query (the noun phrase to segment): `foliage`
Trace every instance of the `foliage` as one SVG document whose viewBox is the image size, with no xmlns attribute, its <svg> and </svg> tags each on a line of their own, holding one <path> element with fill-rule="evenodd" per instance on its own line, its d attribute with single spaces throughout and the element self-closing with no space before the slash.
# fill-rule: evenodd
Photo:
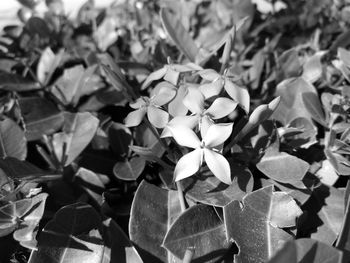
<svg viewBox="0 0 350 263">
<path fill-rule="evenodd" d="M 140 0 L 116 1 L 105 9 L 97 9 L 93 1 L 86 1 L 74 19 L 66 17 L 62 0 L 46 1 L 47 11 L 41 13 L 36 9 L 37 1 L 20 0 L 22 7 L 18 14 L 23 24 L 5 27 L 0 42 L 0 241 L 3 248 L 0 253 L 1 262 L 150 262 L 349 262 L 349 248 L 350 139 L 350 58 L 347 14 L 350 7 L 343 1 L 255 1 L 195 1 Z M 263 2 L 270 10 L 260 8 Z"/>
</svg>

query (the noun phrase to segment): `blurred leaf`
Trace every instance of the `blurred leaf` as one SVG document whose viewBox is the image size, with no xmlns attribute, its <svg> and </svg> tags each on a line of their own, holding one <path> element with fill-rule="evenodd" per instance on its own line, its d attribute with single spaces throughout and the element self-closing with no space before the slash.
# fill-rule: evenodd
<svg viewBox="0 0 350 263">
<path fill-rule="evenodd" d="M 44 85 L 48 84 L 54 72 L 60 64 L 64 54 L 64 49 L 60 50 L 57 55 L 55 55 L 50 47 L 47 47 L 42 53 L 37 66 L 37 77 L 40 82 Z"/>
<path fill-rule="evenodd" d="M 183 258 L 187 249 L 190 248 L 194 248 L 193 260 L 209 262 L 214 262 L 225 253 L 230 244 L 226 241 L 225 234 L 225 227 L 224 225 L 216 213 L 213 207 L 201 204 L 191 207 L 181 214 L 171 226 L 164 239 L 163 246 L 174 254 L 179 258 Z"/>
<path fill-rule="evenodd" d="M 53 139 L 54 151 L 59 160 L 64 161 L 65 166 L 69 165 L 86 147 L 90 142 L 95 134 L 100 121 L 90 113 L 86 112 L 84 113 L 65 113 L 64 117 L 65 119 L 62 132 L 54 134 Z M 66 144 L 65 152 L 63 152 L 64 146 Z M 65 154 L 67 156 L 62 156 Z"/>
<path fill-rule="evenodd" d="M 129 152 L 129 146 L 132 142 L 132 135 L 130 129 L 128 128 L 123 124 L 115 122 L 112 122 L 107 129 L 109 142 L 112 149 L 115 154 L 119 157 L 127 157 Z"/>
<path fill-rule="evenodd" d="M 36 34 L 37 35 L 41 38 L 49 38 L 51 33 L 49 28 L 47 22 L 45 21 L 41 18 L 34 16 L 30 18 L 29 19 L 25 25 L 25 32 L 29 33 L 33 38 Z"/>
<path fill-rule="evenodd" d="M 129 224 L 129 233 L 131 241 L 136 245 L 145 261 L 148 262 L 181 262 L 181 261 L 161 247 L 164 237 L 169 230 L 170 227 L 181 212 L 181 209 L 177 193 L 176 191 L 162 189 L 155 186 L 144 181 L 142 181 L 137 190 L 133 201 Z"/>
<path fill-rule="evenodd" d="M 64 120 L 63 113 L 57 109 L 57 108 L 53 103 L 46 99 L 39 97 L 25 97 L 19 99 L 20 110 L 25 122 L 26 128 L 25 134 L 28 141 L 31 141 L 41 139 L 44 134 L 48 135 L 53 133 L 62 127 Z"/>
<path fill-rule="evenodd" d="M 288 233 L 272 225 L 271 222 L 273 211 L 274 194 L 272 185 L 253 192 L 245 196 L 242 204 L 236 200 L 224 207 L 224 216 L 227 235 L 227 239 L 235 242 L 239 248 L 239 254 L 235 256 L 235 261 L 237 260 L 241 262 L 263 262 L 269 259 L 278 251 L 283 243 L 292 238 Z"/>
<path fill-rule="evenodd" d="M 196 44 L 192 38 L 182 25 L 180 20 L 166 8 L 162 8 L 160 12 L 160 16 L 162 21 L 162 23 L 168 34 L 175 44 L 191 62 L 195 62 L 197 56 L 199 52 L 199 50 Z"/>
<path fill-rule="evenodd" d="M 302 94 L 302 99 L 305 106 L 307 110 L 311 115 L 313 119 L 322 125 L 326 127 L 327 127 L 327 124 L 324 112 L 323 111 L 322 106 L 319 99 L 317 95 L 311 92 L 306 92 Z"/>
<path fill-rule="evenodd" d="M 233 179 L 231 186 L 223 183 L 215 177 L 211 176 L 205 176 L 204 174 L 200 174 L 200 176 L 193 176 L 189 178 L 182 181 L 184 193 L 191 198 L 198 202 L 210 205 L 222 207 L 228 204 L 233 200 L 241 200 L 243 196 L 252 191 L 253 187 L 253 180 L 252 175 L 248 168 L 244 168 L 237 165 L 231 165 L 231 176 Z"/>
<path fill-rule="evenodd" d="M 307 59 L 303 66 L 303 72 L 302 76 L 305 80 L 310 82 L 313 83 L 320 79 L 322 76 L 323 70 L 322 66 L 321 61 L 322 56 L 327 52 L 324 51 L 319 51 Z"/>
<path fill-rule="evenodd" d="M 22 76 L 13 73 L 3 72 L 5 71 L 0 71 L 0 90 L 14 91 L 21 92 L 27 91 L 36 90 L 40 89 L 42 87 L 37 82 L 23 78 Z"/>
<path fill-rule="evenodd" d="M 14 121 L 9 118 L 5 118 L 0 121 L 0 157 L 4 158 L 9 156 L 10 157 L 14 157 L 21 160 L 25 159 L 27 155 L 27 143 L 24 132 Z"/>
<path fill-rule="evenodd" d="M 267 263 L 281 263 L 279 262 L 288 263 L 299 263 L 307 262 L 318 263 L 335 262 L 339 263 L 346 262 L 346 259 L 342 252 L 329 245 L 323 243 L 312 239 L 302 238 L 294 241 L 288 241 Z"/>
<path fill-rule="evenodd" d="M 113 172 L 115 176 L 119 179 L 127 181 L 133 181 L 138 179 L 145 167 L 145 159 L 140 157 L 134 157 L 129 160 L 120 161 L 115 164 L 113 168 Z"/>
<path fill-rule="evenodd" d="M 278 65 L 280 66 L 278 74 L 278 80 L 282 80 L 288 78 L 295 77 L 299 76 L 302 67 L 298 54 L 297 49 L 293 48 L 283 52 L 278 58 Z"/>
</svg>

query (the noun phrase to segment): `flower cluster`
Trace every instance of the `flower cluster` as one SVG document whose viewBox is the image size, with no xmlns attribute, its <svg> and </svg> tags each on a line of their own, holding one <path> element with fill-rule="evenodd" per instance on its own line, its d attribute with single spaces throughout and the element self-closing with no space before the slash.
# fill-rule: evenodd
<svg viewBox="0 0 350 263">
<path fill-rule="evenodd" d="M 227 184 L 231 184 L 231 172 L 229 163 L 222 153 L 224 143 L 230 137 L 233 127 L 233 123 L 221 123 L 220 121 L 230 114 L 240 105 L 243 109 L 247 109 L 247 95 L 249 104 L 249 96 L 246 90 L 234 84 L 226 77 L 221 75 L 213 70 L 203 70 L 198 66 L 190 65 L 179 69 L 173 66 L 165 67 L 151 74 L 145 81 L 143 87 L 148 87 L 154 80 L 158 80 L 166 77 L 167 81 L 159 83 L 151 92 L 149 97 L 141 97 L 129 106 L 136 110 L 129 113 L 125 120 L 126 127 L 138 126 L 146 115 L 151 124 L 158 129 L 162 129 L 161 138 L 173 137 L 177 144 L 181 146 L 194 149 L 181 157 L 176 164 L 174 172 L 174 178 L 176 182 L 197 173 L 204 163 L 205 163 L 214 175 L 221 181 Z M 179 84 L 179 75 L 194 72 L 202 78 L 203 83 L 199 84 L 186 83 L 184 84 Z M 176 110 L 171 112 L 170 108 L 174 108 L 174 103 L 176 103 L 176 107 L 183 107 L 183 110 Z M 180 88 L 185 91 L 180 92 Z M 222 93 L 224 89 L 227 93 Z"/>
</svg>

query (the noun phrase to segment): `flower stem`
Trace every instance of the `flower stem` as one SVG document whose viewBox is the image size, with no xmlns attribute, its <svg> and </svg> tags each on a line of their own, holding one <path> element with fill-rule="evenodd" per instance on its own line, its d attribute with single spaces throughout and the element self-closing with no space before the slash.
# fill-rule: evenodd
<svg viewBox="0 0 350 263">
<path fill-rule="evenodd" d="M 178 180 L 176 183 L 178 194 L 179 199 L 181 208 L 181 210 L 183 213 L 186 209 L 185 199 L 184 197 L 181 183 Z"/>
</svg>

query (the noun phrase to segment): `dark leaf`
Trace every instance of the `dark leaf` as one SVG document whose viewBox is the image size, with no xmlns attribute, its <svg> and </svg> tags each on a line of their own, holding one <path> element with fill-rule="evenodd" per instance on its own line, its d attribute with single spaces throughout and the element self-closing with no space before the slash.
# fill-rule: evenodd
<svg viewBox="0 0 350 263">
<path fill-rule="evenodd" d="M 194 248 L 194 254 L 192 259 L 205 262 L 214 262 L 225 253 L 230 244 L 226 239 L 225 227 L 224 225 L 216 213 L 213 207 L 201 204 L 191 207 L 178 217 L 176 221 L 172 225 L 165 237 L 163 246 L 173 253 L 179 258 L 183 258 L 187 249 L 190 248 Z"/>
<path fill-rule="evenodd" d="M 0 157 L 4 158 L 7 157 L 14 157 L 21 160 L 25 159 L 27 155 L 27 143 L 24 132 L 14 121 L 8 118 L 4 118 L 4 119 L 0 121 Z"/>
<path fill-rule="evenodd" d="M 36 90 L 41 88 L 41 86 L 37 82 L 23 78 L 22 76 L 16 74 L 0 71 L 0 89 L 10 91 L 19 91 L 17 92 Z"/>
<path fill-rule="evenodd" d="M 178 196 L 176 191 L 170 191 L 163 189 L 157 187 L 144 181 L 142 181 L 135 195 L 132 206 L 129 224 L 129 232 L 131 241 L 140 249 L 141 256 L 148 262 L 182 262 L 161 247 L 163 240 L 171 225 L 181 212 Z"/>
<path fill-rule="evenodd" d="M 128 128 L 123 124 L 115 122 L 112 122 L 107 131 L 108 132 L 108 136 L 109 142 L 114 153 L 119 157 L 127 157 L 129 152 L 129 145 L 130 145 L 132 141 L 132 137 L 130 129 Z"/>
</svg>

